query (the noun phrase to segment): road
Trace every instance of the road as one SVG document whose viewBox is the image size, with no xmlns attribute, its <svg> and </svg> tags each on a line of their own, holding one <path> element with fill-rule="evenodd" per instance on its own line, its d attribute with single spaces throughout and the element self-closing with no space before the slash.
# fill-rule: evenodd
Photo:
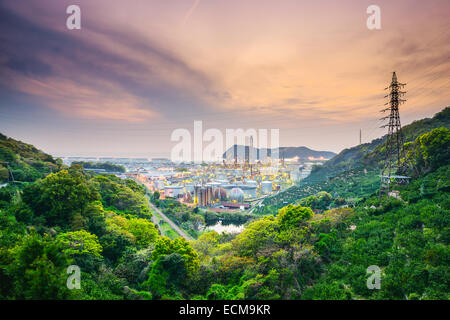
<svg viewBox="0 0 450 320">
<path fill-rule="evenodd" d="M 188 241 L 190 241 L 194 239 L 188 235 L 163 213 L 152 203 L 149 200 L 149 204 L 153 210 L 155 210 L 163 219 L 166 222 L 171 226 L 173 230 L 177 232 L 180 236 L 184 238 Z"/>
<path fill-rule="evenodd" d="M 249 213 L 253 213 L 254 209 L 261 204 L 264 200 L 270 196 L 274 196 L 279 195 L 277 194 L 281 191 L 279 190 L 277 191 L 275 191 L 277 192 L 271 195 L 266 195 L 261 198 L 261 199 L 256 202 L 248 212 Z"/>
<path fill-rule="evenodd" d="M 193 238 L 188 235 L 163 213 L 151 202 L 149 197 L 150 196 L 146 195 L 148 202 L 152 209 L 156 211 L 163 219 L 166 222 L 171 226 L 174 231 L 178 233 L 181 237 L 185 238 L 188 241 L 194 240 Z M 159 220 L 158 222 L 156 218 L 153 214 L 152 219 L 153 223 L 154 223 L 159 226 Z M 148 188 L 141 182 L 137 180 L 133 180 L 136 182 L 141 185 L 145 187 L 148 192 Z M 161 234 L 162 232 L 161 228 L 160 226 Z"/>
</svg>

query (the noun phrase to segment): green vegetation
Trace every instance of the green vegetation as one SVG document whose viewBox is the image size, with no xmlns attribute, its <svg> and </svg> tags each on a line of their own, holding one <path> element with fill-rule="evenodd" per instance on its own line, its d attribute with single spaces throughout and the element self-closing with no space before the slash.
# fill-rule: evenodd
<svg viewBox="0 0 450 320">
<path fill-rule="evenodd" d="M 209 210 L 196 208 L 185 205 L 173 199 L 169 199 L 159 200 L 159 193 L 156 192 L 152 197 L 152 202 L 170 219 L 191 236 L 196 239 L 201 235 L 205 227 L 213 225 L 220 221 L 225 225 L 231 224 L 242 225 L 258 217 L 257 215 L 241 212 L 232 213 L 228 212 L 222 212 L 218 213 Z"/>
<path fill-rule="evenodd" d="M 218 215 L 186 206 L 169 199 L 161 200 L 156 192 L 151 198 L 164 213 L 197 238 L 194 242 L 162 236 L 153 223 L 144 188 L 131 180 L 122 180 L 112 175 L 97 175 L 86 172 L 79 166 L 75 165 L 21 185 L 0 187 L 0 299 L 297 299 L 449 299 L 450 183 L 450 132 L 448 125 L 448 108 L 432 119 L 412 124 L 418 135 L 407 137 L 405 161 L 413 165 L 408 173 L 412 177 L 410 185 L 393 185 L 399 197 L 377 197 L 376 173 L 383 146 L 375 143 L 370 152 L 359 158 L 352 155 L 344 168 L 339 160 L 316 172 L 317 181 L 310 180 L 268 200 L 266 215 Z M 201 227 L 218 218 L 248 223 L 242 233 L 234 235 L 200 231 Z M 81 270 L 81 289 L 68 290 L 66 286 L 67 266 L 77 264 Z M 367 267 L 376 265 L 381 269 L 381 290 L 370 290 L 367 286 Z M 325 179 L 319 177 L 325 172 L 334 172 Z"/>
<path fill-rule="evenodd" d="M 193 208 L 183 204 L 173 199 L 159 199 L 159 193 L 155 193 L 152 197 L 153 202 L 166 216 L 181 228 L 181 229 L 194 238 L 197 238 L 202 231 L 205 226 L 205 220 L 203 216 L 198 213 L 198 209 Z M 173 233 L 169 231 L 168 237 Z M 164 227 L 168 229 L 171 226 L 167 227 Z M 166 225 L 164 221 L 163 226 Z"/>
<path fill-rule="evenodd" d="M 365 169 L 369 171 L 374 170 L 379 174 L 380 170 L 381 162 L 384 158 L 385 152 L 384 148 L 385 146 L 386 136 L 376 139 L 369 143 L 363 144 L 343 151 L 322 166 L 315 167 L 310 176 L 305 179 L 307 183 L 315 183 L 331 179 L 335 176 L 348 171 L 354 170 L 360 173 Z M 445 128 L 450 129 L 450 107 L 446 107 L 445 109 L 438 113 L 432 118 L 419 120 L 403 127 L 402 132 L 405 144 L 413 141 L 418 137 L 437 128 Z"/>
<path fill-rule="evenodd" d="M 324 268 L 324 276 L 311 287 L 306 290 L 302 298 L 309 299 L 340 299 L 344 298 L 369 299 L 449 299 L 449 237 L 450 205 L 449 189 L 450 181 L 450 166 L 441 167 L 439 171 L 416 180 L 414 183 L 400 188 L 402 200 L 392 198 L 380 200 L 376 197 L 372 197 L 358 204 L 353 215 L 347 221 L 352 227 L 341 231 L 327 234 L 332 236 L 328 244 L 323 247 L 324 257 L 329 263 Z M 365 269 L 371 265 L 378 265 L 382 271 L 381 290 L 368 290 L 365 281 L 368 277 Z M 419 195 L 418 187 L 428 182 L 434 187 L 424 197 Z"/>
<path fill-rule="evenodd" d="M 55 160 L 52 156 L 44 153 L 33 146 L 7 137 L 0 133 L 0 184 L 4 182 L 11 181 L 13 177 L 16 182 L 30 182 L 43 177 L 53 171 L 58 171 L 62 165 L 62 161 L 59 159 Z"/>
<path fill-rule="evenodd" d="M 332 196 L 331 202 L 326 200 L 320 207 L 321 210 L 325 209 L 324 204 L 330 208 L 339 207 L 343 205 L 348 205 L 352 206 L 356 202 L 368 197 L 378 191 L 380 182 L 379 171 L 377 170 L 351 169 L 347 171 L 339 173 L 337 175 L 325 180 L 321 180 L 317 182 L 302 182 L 299 186 L 294 186 L 274 196 L 268 198 L 263 201 L 264 206 L 256 208 L 254 212 L 258 214 L 269 214 L 289 204 L 297 204 L 301 203 L 307 205 L 306 201 L 311 201 L 316 197 L 320 197 L 320 193 L 324 192 Z"/>
<path fill-rule="evenodd" d="M 260 214 L 269 214 L 291 203 L 298 203 L 303 198 L 316 194 L 321 191 L 325 191 L 331 194 L 335 200 L 331 207 L 341 206 L 344 198 L 347 205 L 353 205 L 358 201 L 365 199 L 378 191 L 382 161 L 384 160 L 386 136 L 343 151 L 321 166 L 315 166 L 309 176 L 297 185 L 264 200 L 262 207 L 258 208 L 253 212 Z M 443 165 L 442 161 L 449 158 L 448 140 L 442 139 L 446 129 L 450 129 L 450 107 L 447 107 L 432 118 L 415 121 L 402 129 L 405 144 L 404 148 L 408 155 L 408 162 L 418 169 L 426 161 L 417 158 L 419 148 L 425 151 L 424 156 L 426 160 L 427 166 Z M 434 140 L 432 153 L 440 155 L 440 159 L 428 159 L 427 146 Z M 409 172 L 410 176 L 426 172 L 430 168 L 426 167 L 424 172 Z M 417 141 L 421 135 L 422 142 Z M 432 160 L 435 164 L 429 164 Z"/>
<path fill-rule="evenodd" d="M 148 202 L 146 196 L 146 191 L 145 187 L 131 180 L 123 180 L 113 175 L 103 175 L 103 174 L 95 177 L 92 181 L 96 184 L 104 204 L 107 208 L 113 211 L 117 210 L 144 218 L 151 218 L 151 213 L 148 206 Z"/>
<path fill-rule="evenodd" d="M 91 255 L 99 257 L 103 247 L 99 244 L 97 236 L 88 232 L 84 230 L 80 230 L 78 231 L 68 232 L 59 234 L 56 238 L 56 241 L 60 243 L 62 248 L 63 248 L 62 252 L 71 255 Z"/>
<path fill-rule="evenodd" d="M 0 295 L 3 299 L 122 299 L 128 297 L 123 290 L 124 285 L 134 283 L 138 270 L 130 276 L 124 268 L 125 264 L 139 263 L 149 248 L 160 237 L 158 230 L 150 220 L 152 216 L 148 207 L 144 189 L 133 181 L 119 179 L 111 175 L 90 175 L 83 171 L 81 167 L 76 165 L 22 186 L 18 192 L 16 187 L 10 186 L 0 189 L 0 276 L 2 283 Z M 83 286 L 81 290 L 69 291 L 65 284 L 67 277 L 66 268 L 72 264 L 78 265 L 82 271 Z M 129 291 L 129 295 L 140 296 L 135 291 Z M 138 259 L 130 262 L 131 257 Z"/>
<path fill-rule="evenodd" d="M 79 161 L 75 161 L 71 163 L 73 164 L 71 165 L 81 165 L 83 168 L 88 169 L 102 169 L 108 172 L 112 172 L 123 173 L 127 170 L 123 166 L 107 162 L 95 162 Z"/>
<path fill-rule="evenodd" d="M 163 219 L 155 210 L 151 210 L 153 216 L 156 220 L 159 226 L 159 231 L 160 229 L 161 234 L 173 240 L 174 239 L 178 237 L 179 237 L 178 233 L 164 220 Z"/>
</svg>

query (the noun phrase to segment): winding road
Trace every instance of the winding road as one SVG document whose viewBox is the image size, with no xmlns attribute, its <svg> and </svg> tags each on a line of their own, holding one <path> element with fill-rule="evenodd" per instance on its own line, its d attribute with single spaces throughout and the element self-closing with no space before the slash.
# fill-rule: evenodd
<svg viewBox="0 0 450 320">
<path fill-rule="evenodd" d="M 169 218 L 151 202 L 150 198 L 147 194 L 146 197 L 151 208 L 157 212 L 162 218 L 162 219 L 170 225 L 175 232 L 176 232 L 182 237 L 188 241 L 190 241 L 194 240 L 192 237 L 187 234 L 179 227 Z M 154 223 L 159 226 L 159 221 L 157 221 L 157 219 L 153 214 L 152 219 L 153 223 Z M 135 179 L 133 180 L 144 187 L 148 192 L 148 188 L 141 182 Z M 162 231 L 160 227 L 161 233 L 162 233 Z"/>
<path fill-rule="evenodd" d="M 163 213 L 149 200 L 149 204 L 153 210 L 155 210 L 162 218 L 162 219 L 170 225 L 174 231 L 175 231 L 182 237 L 189 241 L 193 240 L 193 238 L 188 235 Z"/>
</svg>

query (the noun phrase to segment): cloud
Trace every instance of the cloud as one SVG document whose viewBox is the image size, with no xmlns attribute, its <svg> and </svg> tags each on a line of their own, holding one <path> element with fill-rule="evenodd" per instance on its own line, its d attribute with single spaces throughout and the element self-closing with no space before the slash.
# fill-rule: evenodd
<svg viewBox="0 0 450 320">
<path fill-rule="evenodd" d="M 70 31 L 65 28 L 65 3 L 61 1 L 31 0 L 24 2 L 3 2 L 0 6 L 0 58 L 1 88 L 6 87 L 32 97 L 33 102 L 58 111 L 66 117 L 150 124 L 155 131 L 184 125 L 192 120 L 207 119 L 210 126 L 259 126 L 287 128 L 318 126 L 318 130 L 312 139 L 319 141 L 322 133 L 339 125 L 351 126 L 356 122 L 379 118 L 379 110 L 384 103 L 383 90 L 389 83 L 392 71 L 397 71 L 400 81 L 407 82 L 407 103 L 401 107 L 412 117 L 417 110 L 431 114 L 448 102 L 449 53 L 449 21 L 445 14 L 450 9 L 448 0 L 415 1 L 410 7 L 386 0 L 382 5 L 382 30 L 373 33 L 365 27 L 366 5 L 359 0 L 333 1 L 283 1 L 282 5 L 271 0 L 251 1 L 203 1 L 199 10 L 200 1 L 181 2 L 148 0 L 135 1 L 130 6 L 119 0 L 79 1 L 82 11 L 82 30 Z M 321 143 L 334 143 L 328 138 Z M 335 143 L 344 143 L 341 136 Z"/>
<path fill-rule="evenodd" d="M 185 25 L 187 21 L 193 13 L 200 3 L 200 0 L 195 0 L 192 6 L 185 15 L 183 21 L 182 25 Z"/>
<path fill-rule="evenodd" d="M 165 113 L 169 115 L 188 99 L 193 100 L 206 92 L 212 95 L 218 95 L 208 88 L 209 81 L 205 75 L 193 69 L 183 60 L 155 41 L 149 41 L 139 35 L 112 28 L 106 25 L 96 24 L 78 34 L 65 30 L 60 31 L 34 20 L 23 13 L 13 11 L 0 6 L 0 28 L 5 31 L 0 37 L 2 49 L 0 56 L 0 72 L 4 74 L 3 85 L 36 96 L 43 104 L 75 117 L 88 117 L 94 119 L 113 119 L 127 121 L 144 121 Z M 45 84 L 51 85 L 53 92 L 46 92 Z"/>
<path fill-rule="evenodd" d="M 70 116 L 88 119 L 96 119 L 119 120 L 130 122 L 142 122 L 150 118 L 155 118 L 159 115 L 151 110 L 142 107 L 146 104 L 141 99 L 126 92 L 110 83 L 98 83 L 94 86 L 86 86 L 68 79 L 55 77 L 47 78 L 44 81 L 28 77 L 15 77 L 15 82 L 14 87 L 18 90 L 30 95 L 40 97 L 45 104 Z"/>
</svg>

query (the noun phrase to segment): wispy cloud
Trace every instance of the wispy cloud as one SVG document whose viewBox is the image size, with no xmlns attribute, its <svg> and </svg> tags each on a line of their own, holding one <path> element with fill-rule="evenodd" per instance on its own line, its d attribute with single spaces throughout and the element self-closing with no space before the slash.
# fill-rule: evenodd
<svg viewBox="0 0 450 320">
<path fill-rule="evenodd" d="M 2 50 L 0 56 L 0 70 L 4 76 L 0 81 L 6 87 L 37 97 L 42 104 L 54 108 L 70 116 L 97 119 L 110 119 L 135 122 L 152 119 L 164 113 L 175 112 L 183 99 L 194 99 L 199 95 L 210 90 L 207 85 L 211 82 L 206 75 L 190 67 L 188 63 L 155 40 L 144 39 L 141 35 L 113 28 L 107 25 L 97 24 L 83 30 L 79 34 L 56 28 L 50 25 L 31 19 L 26 13 L 13 11 L 0 6 L 0 26 L 5 31 L 0 37 L 2 41 Z"/>
<path fill-rule="evenodd" d="M 127 5 L 121 0 L 79 0 L 82 11 L 82 30 L 70 31 L 65 28 L 65 2 L 50 0 L 29 0 L 25 2 L 0 2 L 0 97 L 13 96 L 18 105 L 25 95 L 38 107 L 56 111 L 65 118 L 88 119 L 136 125 L 150 124 L 154 131 L 180 127 L 195 119 L 207 119 L 212 126 L 285 127 L 292 133 L 285 144 L 307 144 L 323 148 L 328 143 L 344 147 L 345 139 L 331 134 L 338 125 L 350 127 L 379 117 L 378 111 L 384 103 L 383 93 L 393 70 L 397 71 L 400 80 L 407 83 L 407 103 L 402 106 L 402 113 L 413 119 L 416 113 L 431 115 L 447 104 L 450 97 L 449 21 L 446 14 L 450 9 L 449 0 L 412 1 L 408 7 L 399 2 L 380 0 L 382 11 L 382 31 L 369 31 L 365 25 L 367 2 L 357 0 L 285 1 L 262 0 L 257 2 L 248 0 L 210 1 L 164 1 L 160 0 L 134 1 Z M 314 127 L 309 132 L 311 141 L 305 136 L 296 136 L 295 128 Z M 7 115 L 11 104 L 0 103 L 0 111 Z"/>
</svg>

